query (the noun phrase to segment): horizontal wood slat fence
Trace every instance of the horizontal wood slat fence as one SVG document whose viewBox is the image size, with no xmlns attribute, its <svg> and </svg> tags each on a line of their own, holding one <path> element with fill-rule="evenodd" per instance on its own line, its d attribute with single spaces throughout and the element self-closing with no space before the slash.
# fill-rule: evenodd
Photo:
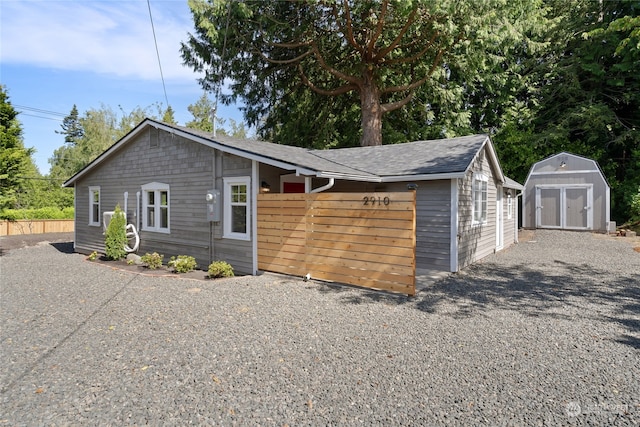
<svg viewBox="0 0 640 427">
<path fill-rule="evenodd" d="M 0 236 L 53 233 L 64 232 L 74 232 L 74 219 L 68 219 L 66 220 L 24 220 L 8 221 L 6 220 L 0 221 Z"/>
<path fill-rule="evenodd" d="M 300 276 L 310 274 L 312 278 L 338 282 L 370 288 L 415 295 L 415 248 L 416 242 L 415 223 L 415 192 L 375 193 L 262 194 L 258 195 L 258 266 L 260 270 Z"/>
</svg>

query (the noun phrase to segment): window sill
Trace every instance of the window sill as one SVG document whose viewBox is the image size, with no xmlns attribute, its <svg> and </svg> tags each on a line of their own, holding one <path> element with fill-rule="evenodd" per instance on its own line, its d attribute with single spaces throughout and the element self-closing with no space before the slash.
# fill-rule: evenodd
<svg viewBox="0 0 640 427">
<path fill-rule="evenodd" d="M 228 239 L 245 241 L 249 241 L 251 240 L 249 236 L 250 235 L 242 234 L 226 234 L 222 236 L 224 239 Z"/>
<path fill-rule="evenodd" d="M 164 229 L 146 228 L 142 228 L 141 231 L 155 233 L 166 234 L 170 234 L 170 230 L 168 229 Z"/>
</svg>

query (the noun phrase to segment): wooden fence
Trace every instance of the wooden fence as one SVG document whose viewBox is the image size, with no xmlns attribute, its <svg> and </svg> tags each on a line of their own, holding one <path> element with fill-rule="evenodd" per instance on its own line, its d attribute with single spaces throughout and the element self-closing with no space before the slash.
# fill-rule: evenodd
<svg viewBox="0 0 640 427">
<path fill-rule="evenodd" d="M 258 195 L 258 268 L 262 270 L 302 276 L 309 274 L 314 278 L 415 295 L 415 192 L 371 193 L 265 194 Z"/>
<path fill-rule="evenodd" d="M 0 236 L 22 235 L 29 234 L 38 234 L 60 232 L 74 232 L 74 219 L 67 219 L 65 220 L 34 220 L 0 221 Z"/>
</svg>

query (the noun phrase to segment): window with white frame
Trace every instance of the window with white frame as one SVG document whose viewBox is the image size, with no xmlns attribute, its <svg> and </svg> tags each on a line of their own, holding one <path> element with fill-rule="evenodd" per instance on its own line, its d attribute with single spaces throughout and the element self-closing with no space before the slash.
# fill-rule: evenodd
<svg viewBox="0 0 640 427">
<path fill-rule="evenodd" d="M 100 186 L 89 186 L 89 225 L 94 226 L 101 226 L 100 213 Z"/>
<path fill-rule="evenodd" d="M 142 197 L 143 201 L 142 206 L 142 229 L 145 231 L 150 231 L 170 233 L 170 188 L 168 184 L 154 182 L 142 186 Z"/>
<path fill-rule="evenodd" d="M 233 239 L 246 240 L 250 239 L 249 221 L 250 215 L 250 177 L 232 177 L 223 179 L 224 185 L 224 215 L 223 219 L 224 237 Z"/>
<path fill-rule="evenodd" d="M 488 177 L 483 174 L 474 174 L 472 198 L 473 200 L 473 224 L 479 224 L 486 223 L 487 219 L 487 203 L 488 197 L 487 193 L 488 187 Z"/>
<path fill-rule="evenodd" d="M 507 219 L 512 219 L 513 211 L 513 202 L 511 193 L 509 192 L 507 196 Z"/>
</svg>

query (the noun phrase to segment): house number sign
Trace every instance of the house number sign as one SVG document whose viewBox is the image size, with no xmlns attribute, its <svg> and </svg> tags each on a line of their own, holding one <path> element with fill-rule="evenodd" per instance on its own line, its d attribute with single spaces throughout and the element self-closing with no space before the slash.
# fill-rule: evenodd
<svg viewBox="0 0 640 427">
<path fill-rule="evenodd" d="M 383 198 L 379 196 L 377 198 L 374 196 L 370 197 L 367 196 L 363 197 L 363 205 L 366 206 L 372 206 L 372 207 L 376 205 L 381 206 L 381 205 L 388 206 L 390 203 L 390 199 L 387 195 Z"/>
</svg>

